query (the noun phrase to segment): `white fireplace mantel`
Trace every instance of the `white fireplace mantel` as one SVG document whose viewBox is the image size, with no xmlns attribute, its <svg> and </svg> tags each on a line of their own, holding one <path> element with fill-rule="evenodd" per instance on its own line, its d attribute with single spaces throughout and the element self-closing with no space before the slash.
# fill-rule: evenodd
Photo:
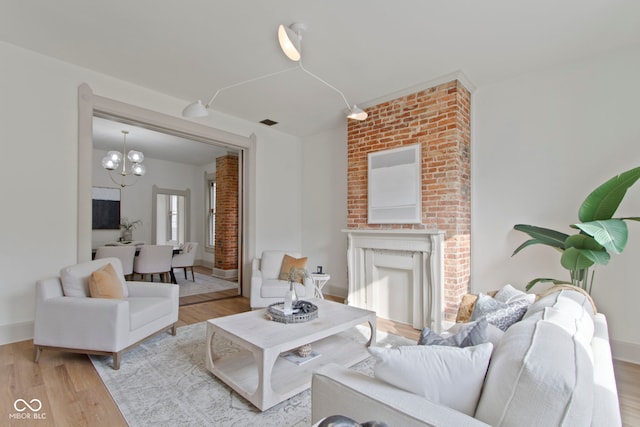
<svg viewBox="0 0 640 427">
<path fill-rule="evenodd" d="M 444 231 L 430 230 L 396 229 L 343 229 L 348 237 L 348 249 L 347 253 L 349 286 L 347 303 L 351 305 L 377 311 L 389 309 L 404 311 L 403 306 L 406 302 L 398 302 L 393 299 L 408 298 L 409 323 L 416 329 L 421 329 L 426 326 L 437 332 L 441 332 L 444 318 Z M 375 288 L 383 281 L 381 277 L 384 271 L 391 272 L 399 271 L 401 275 L 385 281 L 385 289 L 382 295 Z M 395 281 L 402 282 L 402 288 L 398 287 L 398 293 L 394 292 Z M 407 315 L 398 312 L 396 316 Z"/>
</svg>

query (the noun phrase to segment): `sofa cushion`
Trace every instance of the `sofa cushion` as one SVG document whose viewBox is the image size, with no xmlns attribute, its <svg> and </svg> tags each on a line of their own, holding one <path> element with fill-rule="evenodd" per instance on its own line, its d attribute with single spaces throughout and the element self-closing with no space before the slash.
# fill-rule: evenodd
<svg viewBox="0 0 640 427">
<path fill-rule="evenodd" d="M 94 298 L 121 299 L 124 299 L 123 287 L 114 269 L 113 265 L 109 263 L 91 274 L 89 281 L 89 286 L 90 296 Z"/>
<path fill-rule="evenodd" d="M 280 272 L 278 278 L 281 280 L 290 280 L 291 270 L 294 269 L 299 269 L 303 270 L 306 268 L 308 257 L 299 258 L 295 258 L 291 256 L 285 254 L 283 258 L 281 267 Z M 299 272 L 295 272 L 294 274 L 296 282 L 303 283 L 304 275 Z"/>
<path fill-rule="evenodd" d="M 170 298 L 158 297 L 133 297 L 128 298 L 129 304 L 130 330 L 133 331 L 143 326 L 164 316 L 172 313 L 174 301 Z"/>
<path fill-rule="evenodd" d="M 590 350 L 580 342 L 580 338 L 567 332 L 564 328 L 550 320 L 546 320 L 539 314 L 517 323 L 507 330 L 493 354 L 475 417 L 493 426 L 552 425 L 590 425 L 593 401 L 593 365 Z M 525 419 L 531 422 L 523 424 Z"/>
<path fill-rule="evenodd" d="M 582 317 L 586 312 L 592 319 L 595 314 L 594 306 L 590 297 L 581 292 L 580 288 L 571 289 L 561 288 L 541 298 L 529 307 L 524 317 L 525 318 L 532 315 L 537 312 L 544 310 L 545 307 L 553 307 L 569 313 L 576 318 Z"/>
<path fill-rule="evenodd" d="M 372 347 L 368 349 L 376 360 L 374 371 L 375 377 L 399 388 L 425 397 L 429 401 L 441 404 L 469 415 L 473 415 L 479 398 L 493 346 L 490 342 L 476 346 L 463 348 L 440 346 L 403 346 L 396 348 L 388 348 Z"/>
<path fill-rule="evenodd" d="M 488 334 L 488 324 L 486 318 L 482 318 L 477 321 L 466 323 L 459 327 L 454 333 L 444 337 L 426 327 L 422 331 L 418 341 L 418 345 L 432 345 L 453 346 L 462 348 L 481 344 L 489 341 Z"/>
<path fill-rule="evenodd" d="M 110 263 L 113 265 L 115 271 L 121 282 L 123 289 L 123 294 L 125 298 L 128 296 L 128 291 L 122 270 L 121 261 L 117 258 L 104 258 L 65 267 L 60 270 L 60 278 L 63 290 L 65 296 L 74 297 L 90 297 L 89 284 L 89 280 L 92 273 L 97 270 Z"/>
</svg>

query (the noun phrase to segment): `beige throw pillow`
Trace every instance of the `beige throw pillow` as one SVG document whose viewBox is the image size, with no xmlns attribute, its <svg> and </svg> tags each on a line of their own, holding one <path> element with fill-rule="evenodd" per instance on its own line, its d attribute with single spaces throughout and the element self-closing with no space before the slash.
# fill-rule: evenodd
<svg viewBox="0 0 640 427">
<path fill-rule="evenodd" d="M 94 298 L 124 299 L 124 295 L 121 282 L 112 264 L 109 263 L 91 274 L 89 281 L 89 286 L 90 296 Z"/>
<path fill-rule="evenodd" d="M 305 269 L 307 263 L 308 257 L 300 258 L 295 258 L 285 254 L 283 260 L 279 276 L 279 280 L 289 280 L 289 275 L 292 268 Z M 304 275 L 302 274 L 297 274 L 296 281 L 303 284 Z"/>
</svg>

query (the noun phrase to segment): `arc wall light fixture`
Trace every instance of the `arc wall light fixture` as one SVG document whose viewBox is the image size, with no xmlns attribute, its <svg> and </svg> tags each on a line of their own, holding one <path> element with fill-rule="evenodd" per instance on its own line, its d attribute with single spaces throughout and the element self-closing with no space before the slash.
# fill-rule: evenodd
<svg viewBox="0 0 640 427">
<path fill-rule="evenodd" d="M 123 188 L 135 184 L 137 179 L 133 181 L 129 180 L 132 175 L 136 177 L 143 176 L 146 172 L 146 168 L 142 164 L 144 157 L 142 152 L 134 150 L 129 151 L 126 155 L 126 139 L 128 131 L 122 129 L 123 139 L 123 148 L 121 153 L 118 151 L 109 151 L 106 156 L 102 159 L 102 164 L 103 168 L 109 171 L 109 176 L 113 182 Z M 127 168 L 127 158 L 130 162 L 130 166 Z M 117 169 L 116 176 L 119 179 L 114 178 L 114 173 Z M 119 167 L 122 162 L 122 168 Z"/>
<path fill-rule="evenodd" d="M 214 94 L 207 104 L 203 104 L 201 100 L 191 103 L 183 110 L 182 115 L 185 117 L 203 117 L 208 115 L 208 109 L 219 94 L 225 90 L 252 82 L 270 77 L 296 69 L 300 69 L 306 73 L 338 93 L 342 98 L 347 107 L 347 118 L 361 121 L 367 118 L 368 114 L 356 105 L 350 105 L 344 93 L 315 74 L 305 68 L 302 63 L 302 50 L 301 46 L 302 36 L 302 32 L 306 30 L 306 25 L 299 23 L 295 23 L 287 27 L 281 24 L 278 28 L 278 41 L 283 52 L 290 60 L 298 62 L 297 66 L 240 82 L 220 89 Z"/>
</svg>

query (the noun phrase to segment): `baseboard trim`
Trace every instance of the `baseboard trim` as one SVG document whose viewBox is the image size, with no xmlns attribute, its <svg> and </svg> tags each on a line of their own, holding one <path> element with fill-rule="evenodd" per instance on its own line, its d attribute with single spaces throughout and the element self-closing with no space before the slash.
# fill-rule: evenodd
<svg viewBox="0 0 640 427">
<path fill-rule="evenodd" d="M 337 297 L 346 299 L 347 297 L 347 290 L 341 287 L 331 286 L 331 284 L 327 284 L 323 289 L 323 294 L 325 294 Z"/>
<path fill-rule="evenodd" d="M 219 269 L 214 267 L 213 269 L 212 267 L 212 276 L 223 279 L 227 279 L 228 280 L 233 279 L 237 279 L 238 277 L 238 270 L 236 269 L 227 270 Z"/>
<path fill-rule="evenodd" d="M 0 345 L 8 344 L 23 341 L 28 340 L 33 338 L 34 326 L 34 321 L 26 321 L 10 324 L 4 325 L 0 325 Z"/>
<path fill-rule="evenodd" d="M 214 263 L 210 261 L 202 260 L 197 260 L 196 263 L 196 265 L 198 265 L 209 268 L 213 268 L 214 267 Z"/>
<path fill-rule="evenodd" d="M 615 340 L 610 340 L 610 342 L 612 353 L 612 357 L 617 360 L 628 362 L 636 364 L 640 364 L 640 344 L 632 343 L 623 341 Z"/>
</svg>

